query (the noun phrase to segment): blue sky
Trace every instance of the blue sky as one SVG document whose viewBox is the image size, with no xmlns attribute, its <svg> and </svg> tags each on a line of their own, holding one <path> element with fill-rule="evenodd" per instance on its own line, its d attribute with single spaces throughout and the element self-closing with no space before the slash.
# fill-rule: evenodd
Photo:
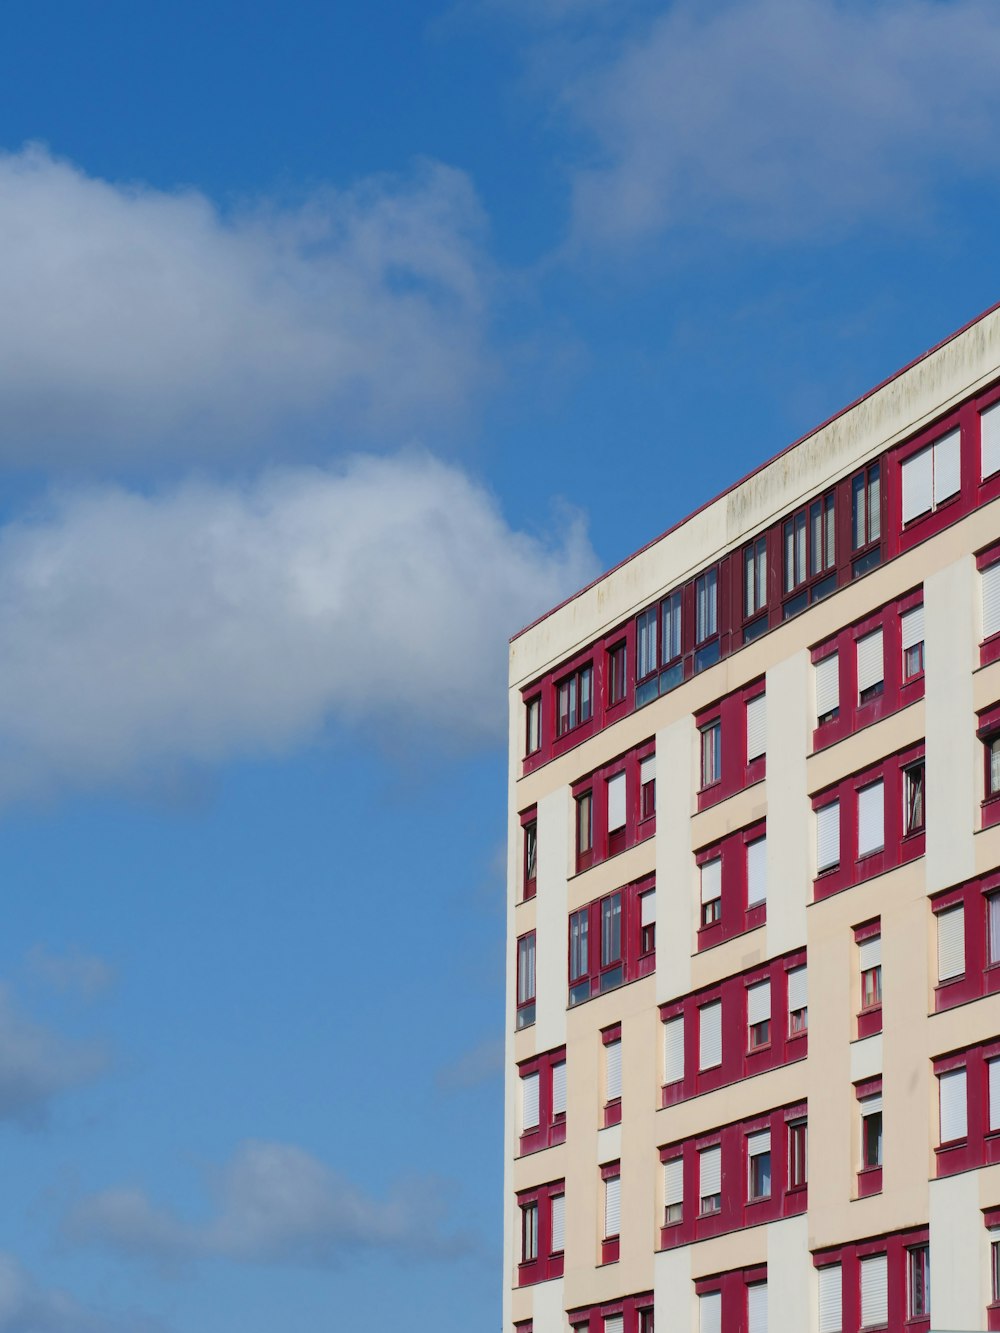
<svg viewBox="0 0 1000 1333">
<path fill-rule="evenodd" d="M 5 913 L 0 939 L 0 1333 L 313 1333 L 361 1324 L 460 1333 L 499 1328 L 505 645 L 509 634 L 1000 298 L 1000 10 L 992 0 L 767 0 L 658 4 L 635 0 L 444 0 L 439 4 L 10 2 L 0 54 L 0 823 Z"/>
</svg>

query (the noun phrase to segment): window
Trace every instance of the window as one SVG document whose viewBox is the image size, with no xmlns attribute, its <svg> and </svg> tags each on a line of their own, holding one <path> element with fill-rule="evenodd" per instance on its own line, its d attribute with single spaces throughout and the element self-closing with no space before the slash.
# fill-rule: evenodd
<svg viewBox="0 0 1000 1333">
<path fill-rule="evenodd" d="M 644 820 L 653 817 L 655 813 L 655 799 L 656 765 L 655 754 L 642 759 L 640 763 L 640 818 Z"/>
<path fill-rule="evenodd" d="M 706 1070 L 720 1065 L 722 1061 L 722 1044 L 721 1001 L 715 1001 L 701 1007 L 699 1011 L 699 1070 Z"/>
<path fill-rule="evenodd" d="M 535 1261 L 538 1257 L 538 1215 L 539 1211 L 537 1202 L 531 1202 L 521 1206 L 521 1263 L 529 1263 Z"/>
<path fill-rule="evenodd" d="M 713 569 L 698 577 L 695 582 L 696 616 L 696 643 L 701 644 L 718 633 L 717 598 L 717 571 Z"/>
<path fill-rule="evenodd" d="M 981 569 L 982 623 L 982 639 L 987 640 L 1000 632 L 1000 560 Z"/>
<path fill-rule="evenodd" d="M 986 794 L 988 798 L 1000 795 L 1000 734 L 986 738 L 984 742 L 986 757 Z"/>
<path fill-rule="evenodd" d="M 903 835 L 907 836 L 923 830 L 925 818 L 924 812 L 925 768 L 924 761 L 908 766 L 903 771 Z"/>
<path fill-rule="evenodd" d="M 842 1293 L 843 1285 L 841 1264 L 837 1263 L 823 1267 L 818 1270 L 819 1282 L 819 1333 L 841 1333 L 843 1328 L 842 1309 Z"/>
<path fill-rule="evenodd" d="M 882 1001 L 881 937 L 877 934 L 860 941 L 858 945 L 861 988 L 861 1009 L 866 1010 L 881 1006 Z"/>
<path fill-rule="evenodd" d="M 767 548 L 766 537 L 762 536 L 744 549 L 744 618 L 750 619 L 765 608 L 767 601 Z"/>
<path fill-rule="evenodd" d="M 859 703 L 866 703 L 883 693 L 884 678 L 883 631 L 879 628 L 858 638 L 856 642 L 857 659 L 858 699 Z"/>
<path fill-rule="evenodd" d="M 551 1216 L 551 1252 L 558 1255 L 564 1251 L 565 1213 L 565 1197 L 563 1193 L 552 1195 L 550 1200 Z"/>
<path fill-rule="evenodd" d="M 825 571 L 835 571 L 835 507 L 834 494 L 830 493 L 786 521 L 783 526 L 784 554 L 784 590 L 787 595 Z M 813 590 L 813 601 L 832 589 L 835 584 L 835 572 L 833 582 L 824 579 Z M 785 615 L 792 614 L 803 608 L 808 601 L 804 596 L 786 603 Z"/>
<path fill-rule="evenodd" d="M 621 1029 L 619 1025 L 602 1033 L 602 1041 L 604 1048 L 605 1070 L 605 1126 L 620 1122 L 620 1106 L 622 1091 L 622 1060 Z M 614 1113 L 610 1116 L 606 1113 L 609 1109 Z"/>
<path fill-rule="evenodd" d="M 699 1153 L 700 1211 L 702 1215 L 718 1212 L 721 1208 L 721 1149 L 718 1145 L 704 1149 Z"/>
<path fill-rule="evenodd" d="M 641 895 L 639 899 L 640 915 L 640 954 L 645 955 L 653 953 L 655 949 L 656 915 L 656 900 L 655 889 Z"/>
<path fill-rule="evenodd" d="M 537 880 L 537 820 L 532 820 L 523 825 L 524 849 L 524 899 L 535 896 Z"/>
<path fill-rule="evenodd" d="M 747 1333 L 768 1333 L 768 1287 L 766 1282 L 758 1282 L 747 1286 Z"/>
<path fill-rule="evenodd" d="M 520 1132 L 519 1151 L 523 1156 L 565 1141 L 566 1081 L 565 1047 L 535 1055 L 518 1066 L 520 1098 Z"/>
<path fill-rule="evenodd" d="M 930 1285 L 929 1246 L 923 1245 L 911 1248 L 907 1252 L 907 1315 L 912 1318 L 930 1315 Z"/>
<path fill-rule="evenodd" d="M 649 923 L 653 928 L 643 935 L 641 899 L 653 891 L 652 876 L 646 876 L 573 912 L 569 918 L 569 1003 L 571 1007 L 651 972 L 656 961 L 652 949 L 655 939 L 655 920 Z M 641 952 L 644 939 L 652 945 L 649 952 Z M 646 907 L 647 913 L 655 912 L 654 903 Z"/>
<path fill-rule="evenodd" d="M 747 1135 L 748 1183 L 748 1201 L 754 1201 L 771 1197 L 771 1136 L 769 1130 Z"/>
<path fill-rule="evenodd" d="M 721 920 L 721 857 L 705 862 L 701 867 L 701 922 L 703 927 L 711 925 Z"/>
<path fill-rule="evenodd" d="M 903 661 L 903 681 L 909 680 L 924 673 L 924 608 L 923 603 L 902 614 L 900 618 Z"/>
<path fill-rule="evenodd" d="M 1000 964 L 1000 893 L 994 892 L 987 895 L 986 899 L 987 919 L 987 962 L 990 967 Z"/>
<path fill-rule="evenodd" d="M 858 855 L 859 859 L 883 849 L 885 841 L 884 801 L 884 781 L 879 781 L 861 788 L 858 792 Z"/>
<path fill-rule="evenodd" d="M 937 913 L 938 941 L 938 982 L 944 982 L 965 974 L 965 913 L 963 904 L 958 904 Z"/>
<path fill-rule="evenodd" d="M 621 1192 L 620 1163 L 616 1162 L 601 1168 L 605 1190 L 604 1225 L 604 1240 L 618 1238 L 620 1234 L 620 1212 Z"/>
<path fill-rule="evenodd" d="M 991 1244 L 991 1280 L 992 1302 L 996 1304 L 1000 1303 L 1000 1230 L 990 1230 Z"/>
<path fill-rule="evenodd" d="M 789 1122 L 787 1127 L 788 1141 L 788 1189 L 804 1188 L 807 1182 L 807 1121 L 803 1119 Z"/>
<path fill-rule="evenodd" d="M 888 1320 L 887 1254 L 883 1253 L 860 1259 L 861 1311 L 861 1328 L 877 1327 L 886 1325 Z"/>
<path fill-rule="evenodd" d="M 684 1016 L 682 1014 L 667 1020 L 664 1024 L 664 1041 L 665 1061 L 664 1084 L 669 1085 L 681 1082 L 684 1078 L 685 1070 L 684 1029 Z"/>
<path fill-rule="evenodd" d="M 612 856 L 624 848 L 626 836 L 626 774 L 620 771 L 606 780 L 606 798 L 608 841 L 608 854 Z"/>
<path fill-rule="evenodd" d="M 882 1129 L 882 1096 L 880 1092 L 874 1095 L 859 1099 L 861 1122 L 862 1168 L 867 1169 L 881 1167 L 883 1146 Z"/>
<path fill-rule="evenodd" d="M 683 1217 L 683 1158 L 678 1156 L 664 1161 L 664 1225 L 673 1225 L 681 1222 Z"/>
<path fill-rule="evenodd" d="M 683 680 L 682 643 L 682 597 L 680 592 L 675 592 L 638 616 L 636 622 L 637 685 L 635 706 L 639 707 L 673 688 Z"/>
<path fill-rule="evenodd" d="M 852 479 L 852 545 L 856 552 L 878 541 L 881 535 L 881 505 L 880 468 L 876 462 Z"/>
<path fill-rule="evenodd" d="M 621 893 L 617 892 L 603 899 L 601 905 L 601 969 L 611 968 L 620 963 L 622 955 L 621 948 L 622 935 L 621 926 Z M 615 970 L 620 974 L 608 982 L 608 986 L 621 984 L 620 967 Z M 602 978 L 602 990 L 604 986 Z"/>
<path fill-rule="evenodd" d="M 821 874 L 837 866 L 840 861 L 840 804 L 838 799 L 816 810 L 817 856 L 817 872 Z"/>
<path fill-rule="evenodd" d="M 574 672 L 556 685 L 557 702 L 557 736 L 562 736 L 591 719 L 593 699 L 592 694 L 593 668 L 589 664 Z"/>
<path fill-rule="evenodd" d="M 771 995 L 770 981 L 764 981 L 747 987 L 747 1007 L 748 1045 L 750 1050 L 755 1050 L 770 1044 Z"/>
<path fill-rule="evenodd" d="M 517 939 L 517 1007 L 516 1026 L 520 1029 L 535 1023 L 535 932 L 533 931 Z"/>
<path fill-rule="evenodd" d="M 698 1294 L 699 1316 L 699 1333 L 721 1333 L 722 1327 L 722 1297 L 721 1290 Z"/>
<path fill-rule="evenodd" d="M 820 726 L 839 717 L 839 653 L 835 652 L 815 663 L 814 674 L 816 699 L 817 725 Z"/>
<path fill-rule="evenodd" d="M 966 1139 L 968 1134 L 966 1069 L 963 1067 L 938 1074 L 939 1092 L 940 1143 L 945 1144 Z"/>
<path fill-rule="evenodd" d="M 525 706 L 526 714 L 526 746 L 525 753 L 530 756 L 539 750 L 541 743 L 541 696 L 535 696 L 527 701 Z"/>
<path fill-rule="evenodd" d="M 638 1311 L 638 1333 L 654 1333 L 654 1312 L 653 1308 L 645 1308 Z"/>
<path fill-rule="evenodd" d="M 571 914 L 569 929 L 569 1002 L 571 1006 L 590 997 L 589 958 L 589 909 L 585 908 Z"/>
<path fill-rule="evenodd" d="M 759 758 L 765 756 L 767 744 L 767 715 L 766 694 L 762 693 L 747 701 L 746 708 L 747 760 L 748 764 Z"/>
<path fill-rule="evenodd" d="M 927 446 L 903 461 L 901 465 L 902 491 L 902 517 L 904 525 L 935 508 L 960 490 L 961 469 L 960 446 L 960 431 L 956 428 L 931 445 Z"/>
<path fill-rule="evenodd" d="M 996 403 L 982 411 L 980 415 L 981 437 L 981 476 L 983 480 L 1000 470 L 1000 403 Z"/>
<path fill-rule="evenodd" d="M 721 723 L 717 720 L 701 729 L 701 787 L 705 788 L 719 781 L 722 775 L 721 756 Z"/>
<path fill-rule="evenodd" d="M 787 989 L 789 1020 L 789 1035 L 795 1036 L 807 1031 L 808 1021 L 807 966 L 791 968 L 787 973 Z"/>
<path fill-rule="evenodd" d="M 608 706 L 612 706 L 621 702 L 625 698 L 627 685 L 627 648 L 624 640 L 607 649 Z"/>
<path fill-rule="evenodd" d="M 747 903 L 748 908 L 765 905 L 767 900 L 767 836 L 746 843 Z"/>
<path fill-rule="evenodd" d="M 586 791 L 576 798 L 576 838 L 578 859 L 586 856 L 593 850 L 593 800 L 591 791 Z"/>
</svg>

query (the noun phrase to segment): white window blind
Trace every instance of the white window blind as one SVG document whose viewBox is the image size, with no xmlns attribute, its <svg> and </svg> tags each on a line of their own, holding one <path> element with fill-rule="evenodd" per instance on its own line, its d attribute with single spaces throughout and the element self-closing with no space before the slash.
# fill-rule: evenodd
<svg viewBox="0 0 1000 1333">
<path fill-rule="evenodd" d="M 933 447 L 929 446 L 908 458 L 901 464 L 902 488 L 902 516 L 905 523 L 930 510 L 933 502 Z"/>
<path fill-rule="evenodd" d="M 553 1114 L 561 1114 L 566 1112 L 566 1061 L 560 1061 L 552 1066 L 553 1110 Z"/>
<path fill-rule="evenodd" d="M 965 970 L 965 931 L 964 906 L 960 904 L 937 914 L 938 932 L 938 981 L 944 981 L 963 974 Z"/>
<path fill-rule="evenodd" d="M 766 1282 L 747 1286 L 748 1333 L 768 1333 L 768 1288 Z"/>
<path fill-rule="evenodd" d="M 625 773 L 620 773 L 610 778 L 607 783 L 608 815 L 608 831 L 612 832 L 625 826 L 626 820 L 626 780 Z"/>
<path fill-rule="evenodd" d="M 861 1327 L 868 1327 L 886 1324 L 888 1316 L 887 1277 L 887 1254 L 878 1254 L 860 1260 L 861 1288 Z"/>
<path fill-rule="evenodd" d="M 835 652 L 815 664 L 815 683 L 817 720 L 839 708 L 839 653 Z"/>
<path fill-rule="evenodd" d="M 1000 963 L 1000 893 L 993 893 L 987 896 L 988 944 L 988 958 L 990 963 Z"/>
<path fill-rule="evenodd" d="M 934 500 L 935 506 L 960 490 L 961 476 L 960 431 L 956 428 L 934 443 Z"/>
<path fill-rule="evenodd" d="M 701 869 L 701 903 L 708 903 L 721 897 L 721 857 L 702 864 Z"/>
<path fill-rule="evenodd" d="M 761 983 L 747 987 L 747 1002 L 748 1024 L 752 1026 L 770 1019 L 771 1013 L 771 990 L 769 980 Z"/>
<path fill-rule="evenodd" d="M 616 1176 L 605 1179 L 605 1237 L 613 1237 L 620 1235 L 620 1177 Z"/>
<path fill-rule="evenodd" d="M 984 479 L 1000 470 L 1000 402 L 981 412 L 981 477 Z"/>
<path fill-rule="evenodd" d="M 721 1065 L 722 1052 L 721 1001 L 717 1001 L 702 1007 L 699 1011 L 700 1029 L 699 1035 L 700 1049 L 700 1069 L 704 1070 Z"/>
<path fill-rule="evenodd" d="M 840 1264 L 832 1264 L 819 1269 L 819 1333 L 842 1333 L 842 1268 Z"/>
<path fill-rule="evenodd" d="M 860 1113 L 863 1118 L 882 1112 L 882 1094 L 878 1093 L 871 1096 L 859 1099 L 859 1103 Z"/>
<path fill-rule="evenodd" d="M 664 1203 L 666 1207 L 683 1204 L 683 1159 L 679 1157 L 664 1162 Z"/>
<path fill-rule="evenodd" d="M 945 1143 L 966 1138 L 967 1134 L 967 1105 L 966 1072 L 965 1067 L 944 1073 L 939 1076 L 940 1120 L 940 1142 Z"/>
<path fill-rule="evenodd" d="M 859 638 L 856 642 L 858 687 L 859 696 L 869 689 L 883 681 L 884 675 L 883 632 L 880 628 Z"/>
<path fill-rule="evenodd" d="M 922 642 L 925 636 L 924 625 L 924 606 L 922 604 L 904 613 L 901 617 L 902 649 L 906 650 Z"/>
<path fill-rule="evenodd" d="M 666 1021 L 664 1025 L 665 1065 L 665 1084 L 670 1084 L 682 1080 L 684 1076 L 684 1016 L 680 1015 Z"/>
<path fill-rule="evenodd" d="M 551 1198 L 551 1251 L 555 1254 L 564 1250 L 565 1211 L 565 1195 L 556 1195 Z"/>
<path fill-rule="evenodd" d="M 522 1100 L 522 1132 L 537 1128 L 539 1121 L 539 1075 L 536 1071 L 521 1078 Z"/>
<path fill-rule="evenodd" d="M 879 934 L 861 941 L 859 945 L 859 966 L 861 973 L 881 966 L 881 938 Z"/>
<path fill-rule="evenodd" d="M 1000 1059 L 987 1060 L 989 1099 L 989 1126 L 991 1132 L 1000 1128 Z"/>
<path fill-rule="evenodd" d="M 817 870 L 821 871 L 837 865 L 840 859 L 840 811 L 839 800 L 819 808 L 816 812 L 817 850 Z"/>
<path fill-rule="evenodd" d="M 808 1004 L 807 967 L 802 966 L 788 971 L 787 976 L 788 998 L 788 1004 L 789 1012 L 806 1008 Z"/>
<path fill-rule="evenodd" d="M 883 847 L 884 843 L 884 783 L 880 781 L 861 789 L 858 793 L 858 856 L 862 857 Z"/>
<path fill-rule="evenodd" d="M 767 1130 L 747 1135 L 747 1153 L 751 1157 L 769 1153 L 771 1149 L 771 1131 Z"/>
<path fill-rule="evenodd" d="M 699 1155 L 700 1195 L 703 1198 L 721 1193 L 721 1148 L 716 1146 L 701 1151 Z"/>
<path fill-rule="evenodd" d="M 621 1097 L 621 1079 L 622 1071 L 621 1048 L 621 1040 L 615 1040 L 605 1045 L 606 1059 L 606 1099 L 610 1101 Z"/>
<path fill-rule="evenodd" d="M 644 786 L 650 782 L 655 781 L 656 771 L 656 762 L 655 755 L 643 759 L 640 764 L 640 785 Z"/>
<path fill-rule="evenodd" d="M 747 758 L 748 762 L 765 754 L 767 743 L 767 726 L 766 695 L 762 694 L 749 701 L 746 706 L 747 738 Z"/>
<path fill-rule="evenodd" d="M 721 1292 L 716 1291 L 699 1295 L 699 1333 L 721 1333 L 722 1326 L 721 1319 Z"/>
<path fill-rule="evenodd" d="M 746 845 L 747 862 L 747 896 L 748 906 L 754 906 L 767 902 L 767 875 L 766 836 Z"/>
<path fill-rule="evenodd" d="M 622 1314 L 605 1316 L 604 1321 L 604 1333 L 623 1333 L 624 1319 Z M 583 1328 L 588 1327 L 584 1324 Z"/>
<path fill-rule="evenodd" d="M 982 599 L 982 636 L 985 640 L 1000 631 L 1000 561 L 983 569 L 981 573 Z"/>
<path fill-rule="evenodd" d="M 640 921 L 642 926 L 654 925 L 656 920 L 656 898 L 655 889 L 640 896 Z"/>
</svg>

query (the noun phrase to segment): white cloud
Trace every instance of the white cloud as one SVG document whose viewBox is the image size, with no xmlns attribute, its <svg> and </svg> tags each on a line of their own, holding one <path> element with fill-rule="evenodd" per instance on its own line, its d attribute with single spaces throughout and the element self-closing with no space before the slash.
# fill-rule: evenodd
<svg viewBox="0 0 1000 1333">
<path fill-rule="evenodd" d="M 108 1190 L 80 1201 L 64 1220 L 65 1236 L 78 1243 L 104 1246 L 126 1256 L 169 1265 L 179 1261 L 215 1257 L 251 1263 L 334 1266 L 361 1250 L 391 1251 L 412 1257 L 439 1257 L 464 1251 L 467 1243 L 440 1230 L 443 1205 L 440 1186 L 428 1181 L 397 1189 L 387 1200 L 376 1200 L 310 1154 L 287 1144 L 249 1141 L 240 1146 L 229 1163 L 209 1181 L 215 1209 L 205 1224 L 190 1223 L 151 1203 L 142 1191 L 131 1187 Z"/>
<path fill-rule="evenodd" d="M 29 951 L 26 962 L 29 972 L 36 978 L 57 991 L 74 993 L 84 999 L 91 999 L 110 988 L 115 978 L 114 969 L 102 958 L 75 950 L 61 955 L 53 953 L 39 945 Z"/>
<path fill-rule="evenodd" d="M 469 1089 L 501 1079 L 504 1067 L 504 1039 L 491 1037 L 483 1040 L 460 1055 L 456 1060 L 439 1070 L 437 1076 L 438 1085 L 443 1091 L 452 1092 Z"/>
<path fill-rule="evenodd" d="M 482 247 L 484 219 L 469 181 L 461 172 L 426 161 L 407 179 L 374 177 L 347 191 L 319 190 L 299 209 L 258 206 L 223 215 L 203 194 L 104 182 L 34 147 L 0 159 L 0 460 L 32 464 L 83 453 L 125 459 L 160 449 L 222 452 L 246 445 L 284 420 L 385 430 L 455 413 L 489 372 L 483 350 L 488 278 Z"/>
<path fill-rule="evenodd" d="M 69 1039 L 29 1019 L 18 1010 L 5 986 L 0 985 L 0 1118 L 32 1127 L 44 1121 L 52 1099 L 59 1094 L 91 1081 L 105 1070 L 109 1062 L 107 1052 L 97 1044 Z"/>
<path fill-rule="evenodd" d="M 908 225 L 931 204 L 935 188 L 971 178 L 994 180 L 1000 155 L 1000 7 L 991 0 L 898 0 L 877 4 L 837 0 L 678 0 L 574 84 L 566 99 L 574 117 L 598 145 L 595 160 L 575 176 L 574 223 L 576 241 L 626 244 L 671 227 L 697 227 L 779 240 L 832 235 L 859 224 Z"/>
<path fill-rule="evenodd" d="M 69 785 L 101 784 L 142 773 L 144 781 L 172 764 L 211 762 L 251 752 L 275 753 L 317 735 L 327 720 L 365 722 L 386 733 L 433 731 L 440 743 L 494 741 L 505 733 L 506 636 L 594 575 L 597 564 L 578 520 L 544 541 L 510 528 L 489 495 L 461 471 L 422 455 L 389 459 L 357 458 L 336 470 L 300 468 L 269 473 L 243 486 L 193 483 L 153 497 L 113 487 L 62 494 L 43 511 L 0 528 L 0 800 Z"/>
<path fill-rule="evenodd" d="M 141 1316 L 132 1314 L 124 1319 L 86 1309 L 66 1292 L 42 1287 L 13 1255 L 0 1252 L 0 1333 L 152 1333 L 159 1327 Z"/>
</svg>

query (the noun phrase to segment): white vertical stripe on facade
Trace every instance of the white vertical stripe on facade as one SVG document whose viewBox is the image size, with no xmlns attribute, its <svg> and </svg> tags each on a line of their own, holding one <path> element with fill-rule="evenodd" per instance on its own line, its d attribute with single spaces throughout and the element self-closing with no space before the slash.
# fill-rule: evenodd
<svg viewBox="0 0 1000 1333">
<path fill-rule="evenodd" d="M 1000 469 L 1000 402 L 988 408 L 981 413 L 981 478 L 985 479 Z"/>
<path fill-rule="evenodd" d="M 807 762 L 815 720 L 812 709 L 811 662 L 809 652 L 803 648 L 766 671 L 766 690 L 769 701 L 767 771 L 768 908 L 766 930 L 766 955 L 775 957 L 806 944 L 806 903 L 811 897 L 811 881 L 814 876 L 811 807 L 808 795 Z"/>
<path fill-rule="evenodd" d="M 767 841 L 765 836 L 746 845 L 747 866 L 747 897 L 748 907 L 766 903 L 767 897 Z"/>
<path fill-rule="evenodd" d="M 566 1062 L 564 1060 L 553 1064 L 552 1069 L 552 1083 L 553 1113 L 558 1114 L 566 1112 Z"/>
<path fill-rule="evenodd" d="M 987 1061 L 988 1077 L 989 1111 L 989 1128 L 991 1132 L 1000 1129 L 1000 1058 Z"/>
<path fill-rule="evenodd" d="M 924 641 L 924 612 L 923 603 L 904 613 L 900 619 L 903 651 Z"/>
<path fill-rule="evenodd" d="M 990 1299 L 989 1276 L 984 1249 L 984 1229 L 980 1193 L 982 1176 L 980 1172 L 972 1171 L 929 1181 L 928 1204 L 930 1266 L 930 1289 L 933 1314 L 932 1327 L 936 1330 L 971 1330 L 986 1328 L 985 1308 Z"/>
<path fill-rule="evenodd" d="M 643 927 L 656 924 L 656 896 L 655 889 L 640 896 L 640 922 Z"/>
<path fill-rule="evenodd" d="M 523 1131 L 537 1128 L 539 1121 L 539 1074 L 535 1072 L 525 1076 L 521 1079 L 522 1105 L 521 1127 Z"/>
<path fill-rule="evenodd" d="M 937 914 L 938 981 L 943 981 L 965 974 L 965 924 L 964 905 L 959 904 Z"/>
<path fill-rule="evenodd" d="M 747 758 L 748 762 L 766 754 L 767 745 L 767 702 L 765 693 L 754 698 L 746 704 L 747 742 Z"/>
<path fill-rule="evenodd" d="M 843 1324 L 842 1317 L 842 1266 L 839 1263 L 825 1266 L 818 1270 L 819 1284 L 819 1333 L 841 1333 Z"/>
<path fill-rule="evenodd" d="M 658 773 L 655 796 L 656 812 L 655 857 L 656 884 L 674 886 L 675 892 L 658 894 L 656 931 L 657 939 L 655 982 L 657 1003 L 664 1003 L 689 993 L 692 988 L 692 944 L 697 926 L 697 869 L 691 856 L 690 819 L 696 803 L 697 735 L 692 714 L 688 713 L 671 725 L 656 732 L 655 741 Z"/>
<path fill-rule="evenodd" d="M 768 1333 L 768 1287 L 766 1282 L 747 1286 L 748 1333 Z"/>
<path fill-rule="evenodd" d="M 722 1333 L 721 1310 L 721 1292 L 716 1291 L 699 1295 L 699 1333 Z"/>
<path fill-rule="evenodd" d="M 816 710 L 817 720 L 839 709 L 839 652 L 834 652 L 815 664 L 815 678 Z"/>
<path fill-rule="evenodd" d="M 752 1026 L 770 1019 L 771 1015 L 771 989 L 769 980 L 747 987 L 747 1006 L 748 1024 Z"/>
<path fill-rule="evenodd" d="M 817 858 L 817 870 L 821 871 L 837 865 L 840 860 L 840 805 L 838 799 L 816 810 Z"/>
<path fill-rule="evenodd" d="M 707 862 L 701 866 L 701 903 L 708 903 L 721 897 L 721 857 Z"/>
<path fill-rule="evenodd" d="M 664 1026 L 664 1083 L 668 1085 L 683 1080 L 685 1067 L 684 1050 L 684 1016 L 680 1015 L 665 1021 Z"/>
<path fill-rule="evenodd" d="M 934 501 L 937 505 L 960 490 L 961 474 L 960 430 L 956 428 L 934 443 Z"/>
<path fill-rule="evenodd" d="M 679 1157 L 668 1160 L 664 1164 L 664 1206 L 683 1205 L 683 1159 Z"/>
<path fill-rule="evenodd" d="M 787 977 L 788 1009 L 792 1011 L 807 1008 L 808 1004 L 808 972 L 807 965 L 788 970 Z"/>
<path fill-rule="evenodd" d="M 605 1045 L 606 1059 L 606 1098 L 610 1101 L 621 1097 L 622 1083 L 622 1049 L 621 1040 L 615 1040 Z"/>
<path fill-rule="evenodd" d="M 938 1075 L 940 1106 L 940 1142 L 945 1143 L 963 1139 L 967 1136 L 967 1084 L 965 1068 L 961 1068 Z"/>
<path fill-rule="evenodd" d="M 615 775 L 607 781 L 608 823 L 608 831 L 612 832 L 625 826 L 626 820 L 626 776 L 623 772 Z"/>
<path fill-rule="evenodd" d="M 535 900 L 536 928 L 536 1019 L 534 1029 L 534 1048 L 540 1052 L 565 1045 L 568 984 L 568 957 L 567 942 L 569 854 L 571 845 L 571 794 L 568 786 L 561 786 L 539 799 L 537 813 L 537 892 Z"/>
<path fill-rule="evenodd" d="M 722 1044 L 721 1001 L 716 1001 L 699 1008 L 699 1068 L 704 1070 L 718 1066 L 722 1059 Z"/>
<path fill-rule="evenodd" d="M 858 854 L 860 858 L 884 847 L 884 783 L 879 781 L 863 788 L 858 793 Z"/>
<path fill-rule="evenodd" d="M 982 638 L 986 639 L 1000 631 L 1000 561 L 983 569 L 981 573 L 982 610 Z"/>
<path fill-rule="evenodd" d="M 605 1179 L 605 1205 L 604 1234 L 605 1238 L 618 1236 L 620 1232 L 620 1204 L 621 1200 L 620 1187 L 620 1176 L 616 1176 Z"/>
<path fill-rule="evenodd" d="M 703 1198 L 721 1193 L 721 1147 L 711 1147 L 700 1151 L 699 1159 L 700 1197 Z"/>
<path fill-rule="evenodd" d="M 863 940 L 858 944 L 859 956 L 859 971 L 865 972 L 881 965 L 881 935 L 876 935 Z"/>
<path fill-rule="evenodd" d="M 886 1323 L 888 1316 L 887 1262 L 887 1254 L 879 1254 L 860 1259 L 861 1297 L 861 1322 L 863 1327 L 880 1326 Z"/>
<path fill-rule="evenodd" d="M 565 1226 L 565 1195 L 554 1195 L 551 1200 L 551 1247 L 553 1252 L 561 1252 L 564 1248 Z"/>
<path fill-rule="evenodd" d="M 904 523 L 930 510 L 933 502 L 933 446 L 928 446 L 904 461 L 901 466 L 902 492 L 902 515 Z"/>
<path fill-rule="evenodd" d="M 857 674 L 859 695 L 884 680 L 883 630 L 880 628 L 857 639 Z"/>
</svg>

